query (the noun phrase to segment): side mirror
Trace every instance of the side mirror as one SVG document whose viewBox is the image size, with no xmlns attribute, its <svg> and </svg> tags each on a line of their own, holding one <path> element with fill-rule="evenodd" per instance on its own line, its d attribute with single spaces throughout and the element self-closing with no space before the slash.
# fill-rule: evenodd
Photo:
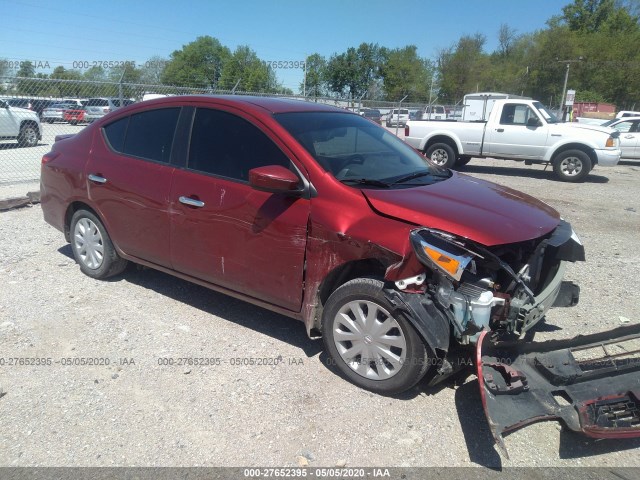
<svg viewBox="0 0 640 480">
<path fill-rule="evenodd" d="M 299 189 L 300 181 L 297 175 L 283 166 L 275 165 L 270 165 L 249 170 L 249 185 L 253 188 L 257 190 L 274 193 L 280 193 L 299 194 L 303 191 Z"/>
<path fill-rule="evenodd" d="M 526 124 L 528 128 L 529 127 L 538 127 L 542 125 L 540 121 L 537 117 L 529 117 Z"/>
</svg>

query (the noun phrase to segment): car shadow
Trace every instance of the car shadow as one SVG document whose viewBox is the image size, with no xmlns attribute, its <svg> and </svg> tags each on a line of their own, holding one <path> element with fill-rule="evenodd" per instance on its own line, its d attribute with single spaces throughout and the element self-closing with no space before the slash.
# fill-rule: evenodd
<svg viewBox="0 0 640 480">
<path fill-rule="evenodd" d="M 124 281 L 156 292 L 162 295 L 200 310 L 206 313 L 237 324 L 301 349 L 308 358 L 319 354 L 322 349 L 322 342 L 312 341 L 308 338 L 303 324 L 285 316 L 214 291 L 207 288 L 150 268 L 143 268 L 131 265 L 121 275 L 113 277 L 112 281 Z"/>
<path fill-rule="evenodd" d="M 27 147 L 19 145 L 17 142 L 13 142 L 15 143 L 0 143 L 0 150 L 12 150 L 22 148 L 34 148 L 38 146 L 42 146 L 41 142 L 32 147 Z"/>
<path fill-rule="evenodd" d="M 502 459 L 498 451 L 482 406 L 482 402 L 479 390 L 478 380 L 474 379 L 460 386 L 455 393 L 455 405 L 460 425 L 467 448 L 470 461 L 479 465 L 496 470 L 502 470 Z"/>
<path fill-rule="evenodd" d="M 560 433 L 559 457 L 562 459 L 568 459 L 581 458 L 601 455 L 614 452 L 636 449 L 640 447 L 640 438 L 618 439 L 593 439 L 572 431 L 563 426 Z"/>
<path fill-rule="evenodd" d="M 516 167 L 502 166 L 498 167 L 485 165 L 474 164 L 469 164 L 455 169 L 461 173 L 470 174 L 489 174 L 507 177 L 525 177 L 542 179 L 562 183 L 566 183 L 555 177 L 552 169 L 542 170 L 535 169 L 529 166 L 523 167 Z M 585 178 L 583 183 L 594 183 L 598 184 L 609 183 L 609 178 L 591 173 Z"/>
</svg>

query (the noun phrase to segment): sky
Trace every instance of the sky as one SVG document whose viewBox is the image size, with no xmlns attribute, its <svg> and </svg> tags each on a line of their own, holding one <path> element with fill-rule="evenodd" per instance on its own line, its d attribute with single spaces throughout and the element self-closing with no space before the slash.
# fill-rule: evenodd
<svg viewBox="0 0 640 480">
<path fill-rule="evenodd" d="M 132 1 L 116 0 L 87 1 L 63 0 L 0 0 L 0 58 L 12 62 L 31 60 L 36 66 L 36 72 L 48 73 L 58 65 L 71 68 L 103 61 L 135 61 L 139 66 L 155 55 L 167 58 L 175 50 L 203 35 L 211 35 L 232 50 L 239 45 L 249 45 L 263 61 L 302 61 L 308 55 L 316 52 L 327 57 L 366 42 L 392 48 L 415 44 L 421 57 L 435 59 L 439 50 L 454 45 L 462 35 L 480 33 L 487 37 L 486 50 L 491 53 L 497 46 L 497 33 L 501 24 L 506 23 L 520 34 L 545 28 L 547 19 L 560 13 L 569 0 L 358 0 L 247 0 L 237 1 L 195 0 L 191 1 L 147 0 Z M 280 69 L 276 72 L 283 85 L 297 91 L 304 74 L 301 69 Z"/>
</svg>

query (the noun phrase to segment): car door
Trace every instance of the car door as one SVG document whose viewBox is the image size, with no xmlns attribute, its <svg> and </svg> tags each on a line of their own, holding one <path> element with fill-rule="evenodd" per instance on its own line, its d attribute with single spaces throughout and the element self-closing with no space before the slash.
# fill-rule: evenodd
<svg viewBox="0 0 640 480">
<path fill-rule="evenodd" d="M 620 158 L 640 158 L 640 145 L 639 141 L 640 137 L 640 120 L 625 120 L 611 126 L 620 132 L 620 146 L 622 154 Z"/>
<path fill-rule="evenodd" d="M 307 225 L 310 209 L 310 200 L 302 198 L 253 190 L 248 183 L 248 173 L 251 168 L 269 165 L 281 165 L 298 172 L 289 159 L 291 155 L 282 143 L 276 140 L 266 128 L 234 111 L 198 107 L 195 113 L 189 147 L 185 160 L 185 168 L 175 171 L 170 195 L 171 211 L 171 255 L 174 269 L 209 282 L 294 311 L 299 311 L 302 301 Z"/>
<path fill-rule="evenodd" d="M 531 117 L 540 120 L 536 112 L 528 104 L 504 103 L 500 118 L 499 124 L 488 127 L 484 139 L 483 151 L 484 155 L 491 155 L 500 157 L 538 159 L 543 157 L 547 142 L 548 128 L 545 123 L 541 122 L 542 126 L 528 126 L 527 122 Z"/>
<path fill-rule="evenodd" d="M 98 209 L 115 244 L 126 254 L 163 266 L 170 267 L 169 227 L 168 202 L 173 170 L 170 161 L 174 135 L 181 108 L 172 107 L 149 110 L 119 119 L 103 127 L 96 138 L 86 166 L 87 181 L 89 198 Z"/>
</svg>

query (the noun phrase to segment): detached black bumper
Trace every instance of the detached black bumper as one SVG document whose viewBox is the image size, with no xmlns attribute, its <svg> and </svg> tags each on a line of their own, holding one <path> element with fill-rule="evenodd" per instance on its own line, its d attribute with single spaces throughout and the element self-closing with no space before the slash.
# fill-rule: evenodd
<svg viewBox="0 0 640 480">
<path fill-rule="evenodd" d="M 503 435 L 528 424 L 544 420 L 560 420 L 571 430 L 596 438 L 623 438 L 640 437 L 640 324 L 592 335 L 575 337 L 574 339 L 533 343 L 493 340 L 490 332 L 484 332 L 478 341 L 477 352 L 477 368 L 483 407 L 496 442 L 506 455 Z"/>
</svg>

